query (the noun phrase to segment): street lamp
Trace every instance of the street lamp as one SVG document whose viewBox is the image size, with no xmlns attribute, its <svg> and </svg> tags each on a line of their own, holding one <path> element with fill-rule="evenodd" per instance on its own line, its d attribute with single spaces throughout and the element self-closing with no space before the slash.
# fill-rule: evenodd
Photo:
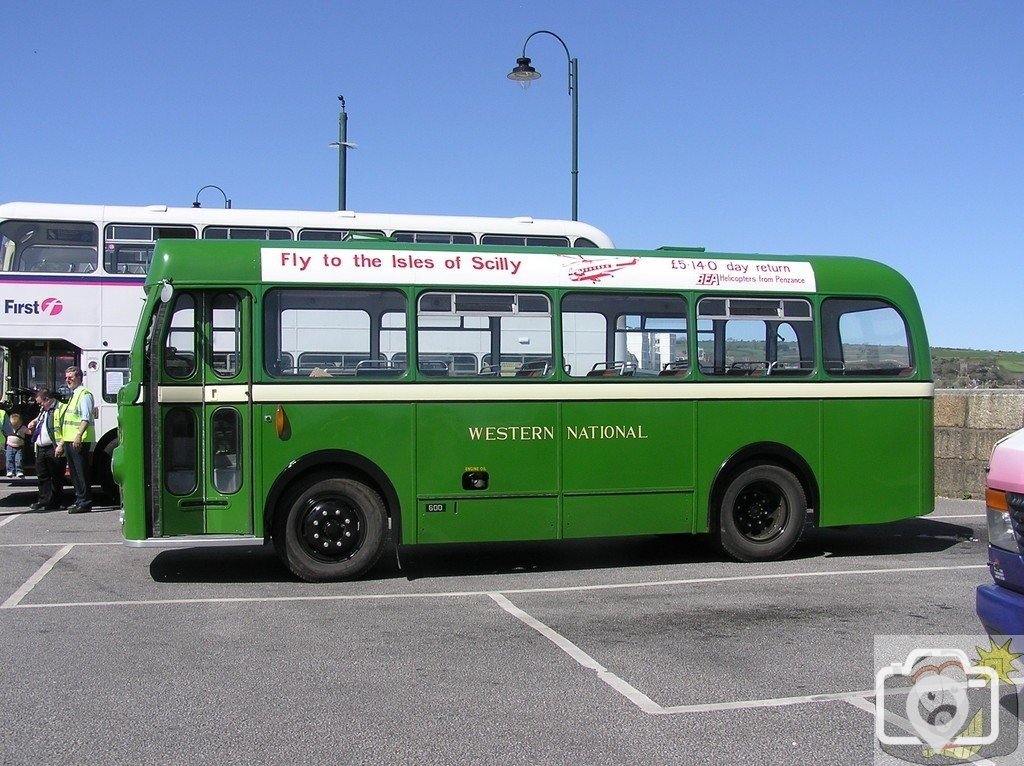
<svg viewBox="0 0 1024 766">
<path fill-rule="evenodd" d="M 347 149 L 352 148 L 357 148 L 357 144 L 347 141 L 347 116 L 344 97 L 339 94 L 338 99 L 340 103 L 339 122 L 339 140 L 328 145 L 339 149 L 339 159 L 338 210 L 346 210 L 347 182 Z"/>
<path fill-rule="evenodd" d="M 199 199 L 200 194 L 207 189 L 215 189 L 221 193 L 224 199 L 224 209 L 231 209 L 232 205 L 231 200 L 227 197 L 225 192 L 219 186 L 213 185 L 205 185 L 198 190 L 195 196 L 195 200 L 192 204 L 193 208 L 200 208 L 201 206 Z"/>
<path fill-rule="evenodd" d="M 524 90 L 528 88 L 532 81 L 540 78 L 541 74 L 531 65 L 531 59 L 526 56 L 526 46 L 535 35 L 545 34 L 554 37 L 562 46 L 566 53 L 568 61 L 568 91 L 572 99 L 572 220 L 578 220 L 578 60 L 572 57 L 566 44 L 562 38 L 555 33 L 545 30 L 539 30 L 529 35 L 523 45 L 522 54 L 517 60 L 517 64 L 507 76 L 511 80 L 519 83 Z"/>
</svg>

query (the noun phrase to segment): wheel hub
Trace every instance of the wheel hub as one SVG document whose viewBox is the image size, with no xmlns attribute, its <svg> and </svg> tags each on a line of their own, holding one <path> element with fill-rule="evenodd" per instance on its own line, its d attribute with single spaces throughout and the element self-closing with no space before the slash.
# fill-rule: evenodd
<svg viewBox="0 0 1024 766">
<path fill-rule="evenodd" d="M 788 516 L 788 505 L 782 493 L 773 486 L 762 484 L 755 484 L 746 488 L 738 495 L 735 506 L 735 518 L 738 529 L 749 540 L 757 542 L 766 542 L 782 533 Z"/>
<path fill-rule="evenodd" d="M 360 513 L 350 505 L 339 498 L 321 498 L 311 500 L 301 522 L 301 539 L 309 551 L 319 557 L 335 561 L 349 558 L 357 551 L 363 541 L 364 527 Z"/>
</svg>

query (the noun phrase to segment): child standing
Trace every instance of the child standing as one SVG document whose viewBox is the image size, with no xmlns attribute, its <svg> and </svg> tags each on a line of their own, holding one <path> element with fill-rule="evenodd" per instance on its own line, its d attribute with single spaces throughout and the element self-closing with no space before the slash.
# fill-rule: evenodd
<svg viewBox="0 0 1024 766">
<path fill-rule="evenodd" d="M 23 425 L 21 415 L 17 413 L 10 413 L 8 420 L 9 425 L 4 429 L 6 438 L 5 450 L 7 478 L 13 478 L 24 479 L 22 464 L 23 459 L 22 454 L 25 443 L 25 439 L 29 432 L 27 428 Z"/>
</svg>

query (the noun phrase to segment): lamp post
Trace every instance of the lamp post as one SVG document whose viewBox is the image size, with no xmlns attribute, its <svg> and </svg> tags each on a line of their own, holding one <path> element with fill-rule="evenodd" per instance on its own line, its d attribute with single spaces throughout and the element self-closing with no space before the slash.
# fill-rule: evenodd
<svg viewBox="0 0 1024 766">
<path fill-rule="evenodd" d="M 352 148 L 357 148 L 356 144 L 347 141 L 347 115 L 344 97 L 339 94 L 338 99 L 340 103 L 339 122 L 339 141 L 331 142 L 329 146 L 338 148 L 339 152 L 338 173 L 338 210 L 345 210 L 347 202 L 347 149 Z"/>
<path fill-rule="evenodd" d="M 518 83 L 526 90 L 531 82 L 541 77 L 540 73 L 531 65 L 531 59 L 526 56 L 526 46 L 535 35 L 545 34 L 554 37 L 562 46 L 566 53 L 568 61 L 568 91 L 572 101 L 572 167 L 571 171 L 572 183 L 572 220 L 578 220 L 578 60 L 572 57 L 564 40 L 555 33 L 545 30 L 540 30 L 530 34 L 524 42 L 521 55 L 517 60 L 517 65 L 506 77 Z"/>
<path fill-rule="evenodd" d="M 198 190 L 195 196 L 195 200 L 192 204 L 193 208 L 200 208 L 201 204 L 199 198 L 200 194 L 205 190 L 210 188 L 215 189 L 221 193 L 224 199 L 224 209 L 231 209 L 232 205 L 231 201 L 220 187 L 215 185 L 205 185 Z"/>
</svg>

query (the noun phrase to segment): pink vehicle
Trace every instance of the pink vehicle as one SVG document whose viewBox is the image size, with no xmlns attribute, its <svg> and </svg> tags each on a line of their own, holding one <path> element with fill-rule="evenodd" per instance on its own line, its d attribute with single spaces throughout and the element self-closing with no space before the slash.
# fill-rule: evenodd
<svg viewBox="0 0 1024 766">
<path fill-rule="evenodd" d="M 999 441 L 993 450 L 988 469 L 986 498 L 989 538 L 989 566 L 995 583 L 978 587 L 976 597 L 976 611 L 990 636 L 1024 636 L 1024 543 L 1024 445 L 1024 428 Z"/>
</svg>

